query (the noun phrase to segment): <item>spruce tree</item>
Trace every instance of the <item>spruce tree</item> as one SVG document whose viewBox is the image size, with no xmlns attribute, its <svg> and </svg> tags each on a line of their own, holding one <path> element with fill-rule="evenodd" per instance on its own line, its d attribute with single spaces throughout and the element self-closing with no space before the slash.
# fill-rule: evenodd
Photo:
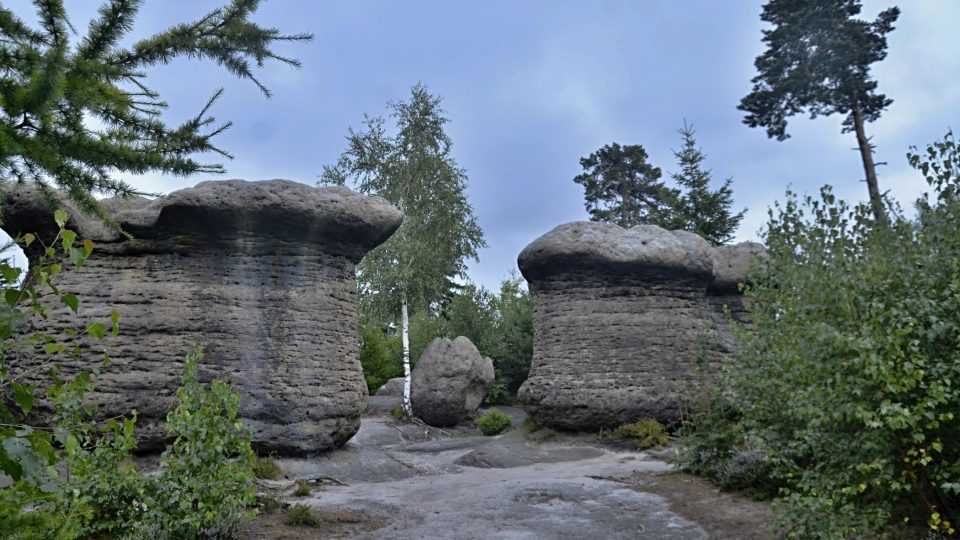
<svg viewBox="0 0 960 540">
<path fill-rule="evenodd" d="M 875 121 L 893 101 L 877 91 L 877 82 L 870 77 L 870 65 L 885 58 L 887 46 L 886 34 L 892 31 L 900 12 L 896 6 L 885 10 L 872 22 L 856 19 L 861 10 L 861 0 L 770 0 L 763 8 L 761 19 L 775 27 L 763 32 L 763 41 L 769 48 L 754 61 L 759 74 L 752 79 L 753 91 L 743 98 L 738 108 L 747 113 L 744 122 L 751 127 L 765 127 L 769 137 L 782 141 L 787 138 L 787 118 L 803 111 L 809 112 L 811 118 L 839 113 L 845 115 L 842 132 L 855 132 L 874 217 L 879 223 L 887 221 L 878 184 L 872 146 L 865 132 L 865 123 Z"/>
<path fill-rule="evenodd" d="M 357 271 L 362 310 L 376 314 L 386 320 L 395 320 L 399 314 L 401 322 L 405 380 L 404 409 L 411 417 L 409 322 L 412 313 L 424 312 L 436 307 L 452 290 L 455 279 L 465 277 L 467 259 L 477 259 L 478 250 L 485 246 L 483 235 L 464 192 L 467 185 L 466 173 L 451 155 L 452 142 L 444 128 L 448 121 L 440 107 L 441 99 L 430 94 L 424 85 L 418 84 L 412 88 L 409 101 L 390 102 L 391 118 L 396 119 L 396 135 L 387 134 L 383 117 L 365 117 L 363 132 L 348 132 L 348 147 L 335 165 L 324 167 L 320 183 L 342 185 L 349 181 L 360 192 L 383 197 L 404 211 L 403 225 L 389 240 L 366 255 Z"/>
<path fill-rule="evenodd" d="M 278 29 L 260 27 L 249 19 L 259 6 L 259 0 L 235 0 L 190 23 L 179 24 L 124 48 L 120 40 L 130 31 L 143 0 L 110 0 L 102 5 L 83 38 L 71 44 L 72 28 L 61 0 L 34 0 L 39 20 L 39 29 L 29 27 L 8 8 L 0 7 L 0 179 L 33 183 L 49 196 L 52 185 L 63 189 L 82 209 L 110 222 L 97 203 L 94 194 L 127 196 L 140 193 L 114 174 L 157 172 L 178 175 L 225 172 L 222 164 L 197 162 L 195 155 L 209 151 L 230 159 L 229 153 L 213 144 L 212 138 L 232 125 L 228 122 L 218 124 L 208 112 L 222 91 L 215 91 L 197 115 L 174 127 L 160 119 L 167 105 L 145 80 L 145 69 L 181 57 L 210 59 L 235 76 L 252 81 L 268 98 L 270 93 L 253 72 L 271 60 L 298 67 L 299 61 L 275 53 L 272 48 L 278 42 L 311 40 L 310 34 L 284 35 Z"/>
<path fill-rule="evenodd" d="M 683 128 L 679 130 L 682 140 L 682 148 L 674 151 L 680 169 L 670 175 L 679 188 L 680 195 L 671 202 L 672 209 L 669 228 L 686 230 L 697 233 L 714 245 L 721 245 L 731 240 L 746 211 L 732 214 L 730 209 L 733 202 L 732 187 L 732 178 L 727 178 L 717 190 L 711 190 L 711 170 L 703 168 L 702 164 L 706 156 L 696 144 L 694 127 L 684 122 Z"/>
<path fill-rule="evenodd" d="M 573 179 L 584 187 L 585 206 L 592 221 L 614 223 L 624 227 L 630 227 L 643 223 L 662 221 L 668 211 L 666 203 L 673 193 L 659 180 L 662 175 L 662 170 L 647 163 L 648 155 L 642 145 L 623 146 L 614 142 L 581 159 L 580 164 L 584 171 Z"/>
</svg>

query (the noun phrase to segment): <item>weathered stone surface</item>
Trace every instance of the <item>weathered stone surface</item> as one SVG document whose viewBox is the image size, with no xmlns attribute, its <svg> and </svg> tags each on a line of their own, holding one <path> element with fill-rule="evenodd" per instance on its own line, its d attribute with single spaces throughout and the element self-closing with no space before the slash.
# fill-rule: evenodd
<svg viewBox="0 0 960 540">
<path fill-rule="evenodd" d="M 739 285 L 746 282 L 748 273 L 753 265 L 766 259 L 767 251 L 762 244 L 754 242 L 744 242 L 739 244 L 720 246 L 713 249 L 713 265 L 714 279 L 710 284 L 707 291 L 711 303 L 719 313 L 723 313 L 723 306 L 727 305 L 730 316 L 737 320 L 742 320 L 746 314 L 742 297 L 739 290 Z"/>
<path fill-rule="evenodd" d="M 561 429 L 594 430 L 650 417 L 667 423 L 678 420 L 685 393 L 695 384 L 692 369 L 699 361 L 707 365 L 721 361 L 723 352 L 729 350 L 728 331 L 717 328 L 725 323 L 708 301 L 707 288 L 715 282 L 713 249 L 698 235 L 681 231 L 668 231 L 647 224 L 628 229 L 611 224 L 576 222 L 559 226 L 531 243 L 519 256 L 518 264 L 530 287 L 534 311 L 534 354 L 529 377 L 518 393 L 522 404 L 536 422 Z M 734 280 L 733 261 L 721 260 L 728 277 Z"/>
<path fill-rule="evenodd" d="M 66 271 L 58 280 L 62 289 L 78 294 L 82 320 L 105 319 L 113 308 L 121 313 L 121 335 L 106 342 L 113 362 L 101 371 L 93 397 L 106 417 L 135 409 L 140 413 L 137 430 L 142 449 L 155 448 L 163 442 L 162 426 L 167 411 L 174 405 L 185 355 L 199 345 L 206 349 L 202 378 L 222 377 L 230 381 L 243 395 L 242 416 L 255 431 L 254 444 L 261 451 L 292 455 L 314 453 L 342 444 L 357 431 L 367 395 L 356 346 L 356 291 L 354 267 L 363 254 L 388 238 L 399 226 L 403 216 L 383 199 L 367 197 L 340 187 L 316 188 L 286 180 L 252 182 L 233 180 L 203 183 L 153 200 L 141 198 L 104 200 L 103 207 L 135 239 L 127 240 L 97 221 L 82 217 L 65 203 L 72 216 L 68 226 L 96 242 L 96 250 L 83 269 Z M 46 234 L 55 229 L 50 212 L 32 188 L 21 188 L 7 193 L 4 212 L 8 230 Z M 50 327 L 63 329 L 75 321 L 64 307 L 52 313 Z M 101 358 L 92 352 L 80 365 L 90 367 Z M 25 366 L 36 359 L 23 356 L 16 361 Z"/>
<path fill-rule="evenodd" d="M 454 425 L 477 410 L 492 385 L 494 378 L 493 362 L 490 358 L 482 357 L 477 349 L 468 338 L 461 336 L 453 340 L 442 338 L 435 339 L 425 348 L 411 374 L 411 403 L 415 415 L 428 424 L 441 427 Z"/>
<path fill-rule="evenodd" d="M 402 396 L 404 387 L 404 377 L 397 377 L 390 379 L 377 390 L 376 395 L 381 396 Z"/>
</svg>

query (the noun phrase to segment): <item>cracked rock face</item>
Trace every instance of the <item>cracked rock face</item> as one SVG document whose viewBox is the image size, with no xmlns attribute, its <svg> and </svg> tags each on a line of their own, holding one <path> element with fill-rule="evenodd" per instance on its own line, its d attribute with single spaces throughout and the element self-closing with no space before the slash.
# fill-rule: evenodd
<svg viewBox="0 0 960 540">
<path fill-rule="evenodd" d="M 120 335 L 105 341 L 112 363 L 101 370 L 92 399 L 101 404 L 100 415 L 107 417 L 136 409 L 140 412 L 137 429 L 141 450 L 155 449 L 164 443 L 163 421 L 174 404 L 185 355 L 199 345 L 206 349 L 201 378 L 225 378 L 243 395 L 241 415 L 254 432 L 254 445 L 259 451 L 290 455 L 311 454 L 341 445 L 357 431 L 367 395 L 357 350 L 357 300 L 354 268 L 364 254 L 387 239 L 402 223 L 401 213 L 384 200 L 337 187 L 315 188 L 285 179 L 255 182 L 231 180 L 206 182 L 156 199 L 134 198 L 104 200 L 103 207 L 134 239 L 125 239 L 99 222 L 80 215 L 67 201 L 63 205 L 72 216 L 68 227 L 96 243 L 95 251 L 83 268 L 66 270 L 57 281 L 62 290 L 74 292 L 81 300 L 79 321 L 106 319 L 112 309 L 121 312 Z M 4 212 L 6 228 L 12 232 L 37 232 L 47 240 L 56 229 L 51 212 L 34 188 L 24 187 L 6 193 Z M 77 322 L 64 307 L 53 311 L 47 330 L 59 331 Z M 99 365 L 101 358 L 91 353 L 80 365 L 86 369 Z M 38 357 L 27 354 L 18 360 L 27 365 Z"/>
<path fill-rule="evenodd" d="M 716 272 L 715 250 L 699 236 L 685 231 L 668 231 L 649 224 L 628 229 L 605 223 L 575 222 L 559 226 L 525 247 L 517 262 L 529 285 L 533 303 L 534 353 L 529 376 L 518 395 L 533 420 L 556 428 L 589 431 L 652 417 L 664 423 L 678 421 L 685 395 L 695 387 L 694 367 L 701 362 L 705 367 L 719 362 L 732 347 L 727 320 L 716 303 L 710 301 L 707 291 L 720 275 L 723 279 L 715 289 L 728 295 L 732 283 L 735 292 L 741 258 L 720 256 L 720 272 Z"/>
</svg>

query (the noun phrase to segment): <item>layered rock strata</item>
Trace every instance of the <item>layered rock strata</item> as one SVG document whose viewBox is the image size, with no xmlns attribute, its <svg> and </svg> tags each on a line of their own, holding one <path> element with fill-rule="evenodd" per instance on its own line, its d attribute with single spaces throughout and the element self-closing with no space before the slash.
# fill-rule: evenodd
<svg viewBox="0 0 960 540">
<path fill-rule="evenodd" d="M 717 364 L 731 348 L 729 330 L 718 306 L 723 302 L 729 303 L 730 282 L 735 281 L 733 261 L 721 258 L 722 272 L 715 272 L 715 250 L 697 234 L 666 230 L 648 224 L 626 229 L 609 223 L 575 222 L 559 226 L 531 243 L 518 257 L 519 268 L 529 284 L 533 304 L 534 354 L 529 376 L 518 395 L 530 416 L 539 423 L 562 429 L 595 430 L 650 417 L 667 423 L 678 420 L 687 394 L 695 386 L 694 367 Z M 713 286 L 715 291 L 724 294 L 712 302 L 707 293 L 719 275 L 724 281 Z"/>
<path fill-rule="evenodd" d="M 357 431 L 367 395 L 357 350 L 357 308 L 355 266 L 366 252 L 386 240 L 401 224 L 402 214 L 383 199 L 367 197 L 342 187 L 315 188 L 287 180 L 253 182 L 231 180 L 207 182 L 156 199 L 134 198 L 105 200 L 102 207 L 134 239 L 126 239 L 100 222 L 83 217 L 64 201 L 71 218 L 67 226 L 95 242 L 96 250 L 82 269 L 64 271 L 57 283 L 80 298 L 80 320 L 106 319 L 114 308 L 121 313 L 120 334 L 106 342 L 112 363 L 105 367 L 98 366 L 101 357 L 91 354 L 80 363 L 81 368 L 100 367 L 92 400 L 100 404 L 100 414 L 107 417 L 137 409 L 140 414 L 137 431 L 141 449 L 154 449 L 164 442 L 163 424 L 167 411 L 174 407 L 185 355 L 199 345 L 206 349 L 201 378 L 225 378 L 243 395 L 241 416 L 254 431 L 254 445 L 259 451 L 301 456 L 341 445 Z M 5 197 L 5 226 L 12 232 L 37 232 L 46 239 L 55 228 L 50 210 L 33 188 L 11 190 Z M 64 308 L 53 311 L 47 329 L 62 330 L 78 321 Z M 38 357 L 25 354 L 15 361 L 26 367 Z"/>
<path fill-rule="evenodd" d="M 452 426 L 476 412 L 492 385 L 495 374 L 492 359 L 482 356 L 474 344 L 467 337 L 461 336 L 453 340 L 437 337 L 426 346 L 411 374 L 411 405 L 415 415 L 430 425 L 439 427 Z"/>
</svg>

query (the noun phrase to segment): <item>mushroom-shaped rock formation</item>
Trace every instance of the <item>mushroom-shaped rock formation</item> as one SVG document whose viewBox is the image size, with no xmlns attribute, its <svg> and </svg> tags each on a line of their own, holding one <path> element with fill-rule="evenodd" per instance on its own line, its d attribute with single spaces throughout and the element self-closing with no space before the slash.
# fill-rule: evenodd
<svg viewBox="0 0 960 540">
<path fill-rule="evenodd" d="M 67 200 L 62 203 L 72 216 L 67 226 L 95 242 L 96 249 L 84 267 L 58 275 L 60 289 L 73 292 L 81 299 L 80 314 L 83 320 L 106 319 L 114 308 L 121 313 L 120 334 L 106 343 L 112 363 L 102 368 L 92 399 L 100 404 L 100 414 L 107 417 L 137 409 L 140 415 L 137 430 L 141 449 L 155 449 L 164 442 L 164 416 L 175 404 L 185 355 L 199 345 L 206 349 L 200 378 L 225 378 L 243 395 L 241 415 L 254 432 L 254 445 L 259 451 L 301 456 L 342 445 L 358 430 L 367 392 L 358 356 L 356 336 L 357 312 L 355 266 L 366 252 L 386 240 L 401 224 L 402 214 L 382 198 L 365 196 L 341 187 L 316 188 L 288 180 L 253 181 L 207 181 L 153 200 L 142 198 L 110 199 L 101 202 L 106 211 L 134 239 L 127 239 L 98 221 L 81 216 Z M 55 228 L 50 209 L 36 190 L 27 186 L 6 193 L 4 216 L 10 232 L 39 232 L 44 241 Z M 65 307 L 54 311 L 46 327 L 61 331 L 77 322 Z M 80 365 L 89 368 L 101 359 L 90 354 Z M 17 360 L 23 365 L 35 360 L 31 354 Z"/>
<path fill-rule="evenodd" d="M 698 235 L 644 224 L 627 230 L 611 223 L 575 222 L 559 226 L 531 243 L 519 254 L 519 268 L 529 284 L 533 304 L 534 354 L 528 378 L 519 391 L 520 402 L 536 422 L 561 429 L 594 430 L 650 417 L 667 423 L 679 419 L 683 393 L 693 381 L 691 370 L 698 361 L 712 362 L 719 359 L 716 328 L 706 296 L 707 286 L 714 280 L 712 247 Z"/>
<path fill-rule="evenodd" d="M 411 374 L 411 403 L 415 415 L 430 425 L 439 427 L 452 426 L 477 411 L 493 382 L 495 374 L 492 359 L 483 357 L 473 343 L 466 337 L 460 336 L 455 339 L 437 338 L 430 342 L 424 350 Z"/>
</svg>

